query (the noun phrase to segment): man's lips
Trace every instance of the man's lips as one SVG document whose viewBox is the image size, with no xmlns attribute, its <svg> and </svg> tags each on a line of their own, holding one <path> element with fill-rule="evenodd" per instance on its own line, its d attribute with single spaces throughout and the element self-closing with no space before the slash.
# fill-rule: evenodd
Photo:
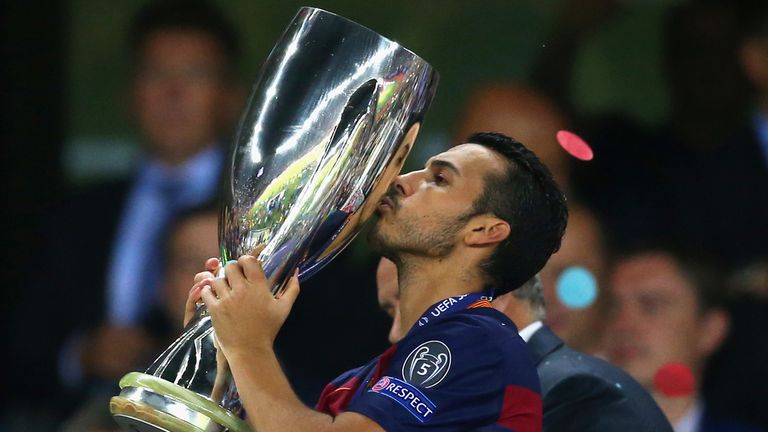
<svg viewBox="0 0 768 432">
<path fill-rule="evenodd" d="M 379 204 L 379 209 L 382 209 L 388 207 L 393 210 L 395 207 L 394 201 L 388 196 L 385 195 L 380 201 Z"/>
</svg>

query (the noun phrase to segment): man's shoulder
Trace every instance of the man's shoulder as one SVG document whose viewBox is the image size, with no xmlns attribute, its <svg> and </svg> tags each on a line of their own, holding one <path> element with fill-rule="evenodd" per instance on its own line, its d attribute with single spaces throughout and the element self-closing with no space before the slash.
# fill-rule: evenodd
<svg viewBox="0 0 768 432">
<path fill-rule="evenodd" d="M 385 365 L 383 374 L 351 404 L 349 410 L 368 416 L 388 430 L 408 430 L 412 426 L 424 427 L 427 422 L 441 430 L 478 430 L 479 426 L 496 428 L 502 426 L 518 430 L 517 426 L 538 424 L 541 420 L 541 398 L 536 370 L 529 352 L 513 324 L 487 308 L 479 308 L 460 311 L 416 327 L 394 346 L 394 351 L 382 353 L 379 365 Z"/>
<path fill-rule="evenodd" d="M 485 307 L 474 309 L 467 309 L 453 315 L 436 324 L 429 332 L 436 334 L 443 334 L 450 337 L 468 348 L 473 350 L 486 349 L 497 352 L 501 356 L 516 356 L 522 353 L 529 359 L 530 354 L 514 323 L 502 313 L 492 308 Z"/>
<path fill-rule="evenodd" d="M 455 372 L 464 373 L 468 376 L 482 376 L 486 372 L 500 383 L 505 382 L 528 387 L 538 392 L 539 388 L 538 378 L 532 356 L 525 343 L 519 335 L 516 326 L 506 316 L 492 308 L 477 308 L 464 310 L 426 328 L 407 340 L 401 341 L 399 349 L 405 355 L 428 346 L 432 349 L 445 350 L 453 360 L 451 368 L 455 368 Z"/>
<path fill-rule="evenodd" d="M 620 395 L 629 391 L 648 394 L 633 378 L 619 368 L 601 359 L 572 349 L 565 345 L 558 348 L 544 357 L 537 368 L 542 380 L 542 385 L 544 391 L 566 382 L 571 384 L 575 381 L 581 381 L 596 384 L 605 384 L 616 389 Z"/>
<path fill-rule="evenodd" d="M 601 359 L 576 351 L 564 345 L 544 357 L 537 367 L 541 383 L 545 416 L 545 425 L 551 422 L 570 421 L 550 413 L 580 412 L 586 418 L 599 416 L 600 422 L 593 424 L 594 428 L 585 430 L 612 430 L 619 425 L 629 431 L 671 431 L 669 424 L 653 399 L 641 385 L 625 372 Z M 598 423 L 608 428 L 598 427 Z"/>
</svg>

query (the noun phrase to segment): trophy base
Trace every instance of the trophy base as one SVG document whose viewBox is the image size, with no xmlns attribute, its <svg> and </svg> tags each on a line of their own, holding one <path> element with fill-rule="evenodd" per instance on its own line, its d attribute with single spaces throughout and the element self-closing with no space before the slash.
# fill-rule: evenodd
<svg viewBox="0 0 768 432">
<path fill-rule="evenodd" d="M 252 432 L 249 426 L 242 420 L 212 401 L 184 388 L 151 375 L 131 372 L 120 381 L 121 393 L 110 400 L 110 410 L 116 422 L 127 431 L 136 432 Z"/>
<path fill-rule="evenodd" d="M 169 432 L 168 430 L 149 423 L 147 423 L 139 419 L 123 416 L 115 416 L 116 421 L 120 427 L 127 431 L 134 432 Z"/>
</svg>

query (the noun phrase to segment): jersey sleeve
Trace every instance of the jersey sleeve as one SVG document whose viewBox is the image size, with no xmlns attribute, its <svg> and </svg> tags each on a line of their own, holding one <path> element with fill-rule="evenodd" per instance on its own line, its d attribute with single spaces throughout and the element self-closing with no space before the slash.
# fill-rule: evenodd
<svg viewBox="0 0 768 432">
<path fill-rule="evenodd" d="M 346 409 L 370 417 L 387 431 L 434 430 L 514 430 L 520 432 L 539 431 L 541 426 L 541 402 L 536 371 L 527 348 L 514 329 L 498 328 L 502 323 L 463 316 L 458 316 L 425 328 L 403 341 L 387 364 L 382 364 L 382 373 L 370 381 Z"/>
</svg>

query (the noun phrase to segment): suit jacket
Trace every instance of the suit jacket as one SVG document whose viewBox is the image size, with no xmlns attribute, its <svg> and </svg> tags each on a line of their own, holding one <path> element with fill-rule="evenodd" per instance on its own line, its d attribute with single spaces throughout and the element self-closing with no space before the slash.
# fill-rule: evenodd
<svg viewBox="0 0 768 432">
<path fill-rule="evenodd" d="M 535 332 L 528 343 L 534 358 L 541 384 L 544 414 L 543 427 L 544 432 L 590 431 L 653 432 L 671 432 L 672 428 L 662 412 L 648 393 L 633 379 L 620 369 L 601 360 L 573 350 L 566 346 L 551 330 L 544 326 Z"/>
<path fill-rule="evenodd" d="M 755 426 L 749 425 L 732 420 L 710 415 L 709 413 L 705 412 L 702 420 L 699 426 L 698 432 L 764 432 L 764 429 Z"/>
</svg>

